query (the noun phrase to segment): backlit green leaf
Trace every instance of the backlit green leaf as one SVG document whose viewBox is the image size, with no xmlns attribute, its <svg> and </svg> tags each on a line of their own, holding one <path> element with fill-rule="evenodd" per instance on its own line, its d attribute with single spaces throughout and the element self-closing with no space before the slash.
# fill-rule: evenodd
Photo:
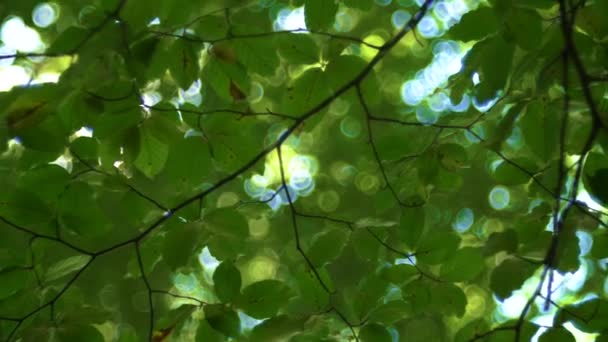
<svg viewBox="0 0 608 342">
<path fill-rule="evenodd" d="M 218 266 L 214 272 L 213 277 L 215 292 L 219 299 L 223 302 L 230 302 L 237 298 L 240 293 L 241 283 L 241 277 L 240 272 L 232 263 L 225 261 Z"/>
</svg>

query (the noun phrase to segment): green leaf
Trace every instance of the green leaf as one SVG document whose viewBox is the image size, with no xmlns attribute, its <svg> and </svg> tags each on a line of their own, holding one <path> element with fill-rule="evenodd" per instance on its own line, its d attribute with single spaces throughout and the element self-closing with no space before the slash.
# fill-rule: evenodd
<svg viewBox="0 0 608 342">
<path fill-rule="evenodd" d="M 448 232 L 441 232 L 437 233 L 433 232 L 427 232 L 416 249 L 418 253 L 417 256 L 418 260 L 424 263 L 433 264 L 431 265 L 438 264 L 450 258 L 458 248 L 460 242 L 460 238 L 456 233 Z M 478 265 L 471 267 L 469 275 L 470 276 L 478 266 Z M 451 273 L 453 269 L 449 268 L 449 273 Z M 459 276 L 450 274 L 452 276 L 457 277 Z M 474 252 L 466 252 L 469 253 L 474 254 Z"/>
<path fill-rule="evenodd" d="M 604 204 L 608 203 L 608 193 L 606 190 L 606 185 L 608 181 L 608 168 L 604 168 L 596 171 L 593 175 L 587 176 L 588 191 L 599 203 Z"/>
<path fill-rule="evenodd" d="M 593 243 L 592 247 L 591 254 L 594 258 L 601 259 L 608 257 L 608 234 L 604 231 L 597 231 L 598 234 L 593 237 Z"/>
<path fill-rule="evenodd" d="M 65 276 L 81 269 L 90 261 L 90 256 L 82 255 L 77 255 L 65 259 L 58 262 L 49 268 L 47 270 L 44 276 L 45 281 L 52 281 L 61 278 Z"/>
<path fill-rule="evenodd" d="M 419 274 L 415 267 L 413 265 L 403 264 L 396 264 L 398 265 L 393 265 L 387 268 L 382 271 L 382 277 L 391 282 L 398 285 L 406 282 L 414 276 Z"/>
<path fill-rule="evenodd" d="M 40 198 L 48 203 L 52 203 L 56 201 L 58 197 L 63 192 L 70 179 L 69 173 L 63 168 L 57 165 L 42 165 L 42 166 L 34 168 L 23 173 L 17 184 L 18 187 L 24 190 L 35 194 Z"/>
<path fill-rule="evenodd" d="M 488 239 L 483 249 L 483 255 L 487 257 L 487 256 L 491 256 L 499 252 L 504 251 L 508 253 L 512 253 L 517 250 L 518 242 L 518 237 L 516 231 L 509 229 L 503 232 L 496 232 L 491 234 Z"/>
<path fill-rule="evenodd" d="M 171 47 L 171 51 L 169 65 L 170 72 L 179 87 L 183 89 L 188 89 L 196 79 L 198 79 L 200 71 L 198 52 L 195 44 L 189 42 L 185 39 L 177 39 Z"/>
<path fill-rule="evenodd" d="M 431 317 L 416 317 L 403 321 L 397 328 L 400 337 L 399 342 L 406 342 L 443 341 L 445 338 L 445 328 L 440 319 L 435 319 Z"/>
<path fill-rule="evenodd" d="M 456 170 L 466 166 L 468 159 L 467 153 L 463 146 L 457 144 L 449 143 L 447 144 L 443 144 L 438 147 L 438 155 L 441 162 L 442 166 L 448 170 Z"/>
<path fill-rule="evenodd" d="M 480 40 L 494 33 L 499 30 L 498 20 L 495 16 L 492 8 L 483 6 L 481 6 L 474 10 L 469 12 L 464 15 L 457 24 L 452 27 L 449 31 L 450 36 L 454 39 L 463 41 Z"/>
<path fill-rule="evenodd" d="M 371 324 L 367 324 L 363 326 L 359 332 L 359 337 L 362 342 L 388 342 L 392 341 L 392 337 L 386 328 L 378 324 L 372 323 Z"/>
<path fill-rule="evenodd" d="M 303 329 L 304 321 L 299 318 L 292 318 L 284 315 L 280 315 L 266 320 L 260 324 L 255 326 L 251 333 L 250 339 L 254 342 L 281 341 L 286 339 Z"/>
<path fill-rule="evenodd" d="M 481 253 L 481 249 L 477 248 L 467 247 L 460 249 L 448 260 L 443 264 L 440 270 L 440 277 L 448 281 L 456 282 L 473 280 L 477 276 L 480 274 L 484 267 L 484 261 Z"/>
<path fill-rule="evenodd" d="M 507 42 L 500 36 L 495 36 L 484 41 L 483 50 L 483 58 L 480 63 L 479 73 L 481 78 L 481 83 L 476 86 L 476 94 L 479 100 L 484 102 L 493 98 L 496 96 L 497 91 L 503 90 L 508 79 L 513 61 L 513 57 L 514 49 L 513 45 Z"/>
<path fill-rule="evenodd" d="M 558 328 L 549 329 L 540 336 L 538 340 L 540 342 L 551 342 L 555 341 L 560 342 L 572 342 L 577 341 L 570 331 L 562 327 Z"/>
<path fill-rule="evenodd" d="M 521 129 L 523 136 L 529 147 L 542 161 L 547 161 L 552 159 L 557 151 L 559 137 L 558 133 L 559 129 L 558 123 L 555 117 L 547 107 L 540 101 L 534 101 L 528 105 L 525 114 L 518 120 L 518 124 Z"/>
<path fill-rule="evenodd" d="M 104 338 L 100 331 L 94 327 L 90 325 L 71 325 L 64 328 L 58 329 L 58 334 L 60 342 L 76 342 L 80 341 L 103 342 Z"/>
<path fill-rule="evenodd" d="M 574 326 L 578 329 L 588 333 L 592 333 L 600 331 L 605 331 L 608 327 L 608 301 L 600 298 L 595 298 L 564 306 L 561 310 L 559 310 L 554 318 L 554 324 L 559 326 L 566 322 L 571 321 Z"/>
<path fill-rule="evenodd" d="M 274 74 L 277 67 L 278 67 L 279 61 L 276 51 L 277 48 L 273 41 L 266 38 L 260 38 L 258 39 L 245 39 L 235 40 L 233 45 L 237 60 L 250 72 L 254 72 L 264 76 L 270 76 Z"/>
<path fill-rule="evenodd" d="M 219 39 L 223 38 L 227 35 L 228 31 L 228 24 L 223 16 L 219 15 L 207 15 L 196 22 L 195 29 L 198 35 L 204 39 L 211 40 Z"/>
<path fill-rule="evenodd" d="M 169 225 L 167 233 L 165 237 L 162 252 L 163 260 L 174 270 L 175 270 L 184 265 L 195 255 L 200 240 L 201 232 L 201 226 L 196 223 L 184 223 L 186 224 L 180 223 Z"/>
<path fill-rule="evenodd" d="M 542 19 L 535 10 L 521 9 L 515 9 L 507 15 L 506 26 L 506 35 L 513 35 L 518 46 L 526 50 L 533 50 L 539 48 L 539 43 L 542 39 L 543 32 L 542 27 Z"/>
<path fill-rule="evenodd" d="M 507 186 L 516 185 L 526 184 L 530 181 L 531 177 L 520 169 L 514 165 L 518 165 L 525 170 L 535 170 L 534 163 L 528 159 L 522 158 L 513 158 L 511 163 L 505 161 L 499 164 L 494 171 L 493 176 L 496 181 L 500 184 L 507 185 Z"/>
<path fill-rule="evenodd" d="M 400 222 L 398 228 L 399 229 L 398 233 L 406 245 L 412 249 L 416 247 L 425 229 L 425 212 L 424 207 L 414 207 L 412 208 L 405 208 L 402 210 Z"/>
<path fill-rule="evenodd" d="M 410 304 L 402 300 L 394 300 L 382 304 L 375 309 L 375 310 L 371 312 L 369 318 L 370 322 L 375 322 L 390 325 L 402 319 L 412 312 L 412 309 Z"/>
<path fill-rule="evenodd" d="M 511 292 L 521 287 L 526 279 L 532 275 L 536 268 L 528 262 L 514 258 L 509 258 L 502 261 L 502 263 L 495 268 L 492 273 L 490 279 L 490 287 L 499 299 L 503 300 L 511 295 Z"/>
<path fill-rule="evenodd" d="M 310 68 L 304 72 L 301 76 L 294 80 L 293 83 L 286 88 L 285 95 L 282 100 L 283 102 L 281 108 L 282 111 L 296 114 L 300 114 L 304 113 L 320 103 L 324 99 L 331 94 L 331 89 L 326 74 L 319 68 Z"/>
<path fill-rule="evenodd" d="M 153 178 L 162 171 L 168 158 L 169 152 L 169 146 L 161 140 L 161 138 L 157 137 L 151 129 L 147 129 L 145 125 L 140 131 L 139 138 L 140 136 L 139 145 L 139 153 L 138 153 L 134 163 L 137 168 L 149 178 Z"/>
<path fill-rule="evenodd" d="M 314 237 L 312 244 L 306 253 L 313 265 L 319 267 L 335 259 L 341 252 L 349 237 L 349 233 L 345 230 L 341 229 L 332 229 L 331 231 L 320 233 Z"/>
<path fill-rule="evenodd" d="M 439 312 L 445 315 L 454 315 L 458 317 L 463 317 L 467 304 L 467 297 L 461 288 L 451 283 L 439 283 L 431 289 L 431 305 L 435 311 Z"/>
<path fill-rule="evenodd" d="M 244 288 L 240 297 L 237 302 L 239 306 L 244 312 L 250 316 L 258 319 L 262 319 L 270 317 L 276 314 L 287 302 L 292 295 L 291 290 L 285 283 L 277 280 L 268 279 L 253 283 Z"/>
<path fill-rule="evenodd" d="M 344 0 L 343 2 L 346 6 L 366 11 L 366 10 L 370 10 L 372 8 L 373 2 L 372 0 Z"/>
<path fill-rule="evenodd" d="M 314 64 L 320 62 L 320 51 L 318 46 L 310 35 L 300 34 L 290 34 L 281 35 L 278 39 L 279 43 L 278 49 L 278 53 L 290 63 L 297 64 Z"/>
<path fill-rule="evenodd" d="M 235 311 L 220 304 L 211 304 L 205 305 L 204 310 L 205 318 L 210 327 L 228 337 L 236 337 L 240 335 L 240 320 L 238 315 Z M 212 335 L 215 335 L 207 330 L 203 332 L 205 334 Z"/>
<path fill-rule="evenodd" d="M 57 54 L 70 53 L 74 51 L 86 38 L 88 34 L 88 30 L 83 28 L 74 26 L 70 26 L 59 35 L 50 46 L 46 52 L 50 54 L 56 53 Z"/>
<path fill-rule="evenodd" d="M 196 337 L 195 342 L 221 342 L 225 341 L 224 336 L 210 325 L 207 320 L 201 320 L 196 331 Z"/>
<path fill-rule="evenodd" d="M 92 236 L 101 234 L 109 230 L 108 221 L 98 204 L 96 197 L 97 193 L 97 189 L 84 182 L 74 182 L 68 187 L 60 198 L 58 205 L 59 213 L 59 222 L 66 228 L 83 236 Z"/>
<path fill-rule="evenodd" d="M 516 321 L 507 322 L 499 326 L 497 331 L 489 336 L 489 342 L 505 342 L 512 341 L 518 337 L 527 341 L 531 340 L 534 335 L 538 329 L 538 326 L 526 321 L 523 322 L 520 328 L 519 336 L 516 332 L 512 327 L 516 324 Z"/>
<path fill-rule="evenodd" d="M 333 0 L 326 1 L 324 0 L 305 0 L 305 18 L 306 26 L 309 30 L 318 31 L 324 31 L 330 29 L 334 22 L 338 7 L 338 3 Z"/>
<path fill-rule="evenodd" d="M 218 298 L 224 303 L 231 302 L 239 296 L 241 285 L 241 278 L 240 271 L 235 267 L 233 263 L 226 261 L 224 261 L 216 268 L 213 274 L 213 279 L 215 292 Z"/>
<path fill-rule="evenodd" d="M 485 320 L 481 319 L 476 319 L 466 325 L 459 330 L 456 334 L 454 338 L 455 342 L 465 342 L 475 338 L 480 335 L 485 333 L 490 330 L 490 326 Z"/>
<path fill-rule="evenodd" d="M 203 217 L 204 226 L 212 233 L 211 239 L 208 243 L 208 247 L 213 255 L 221 260 L 229 259 L 241 252 L 244 245 L 249 234 L 247 222 L 243 216 L 237 212 L 227 208 L 222 208 L 210 212 Z"/>
<path fill-rule="evenodd" d="M 15 294 L 19 291 L 26 287 L 28 283 L 32 277 L 31 271 L 27 270 L 2 270 L 0 273 L 0 280 L 2 284 L 0 287 L 0 300 L 7 298 Z"/>
<path fill-rule="evenodd" d="M 104 140 L 116 136 L 120 133 L 123 133 L 129 129 L 134 127 L 142 120 L 143 116 L 141 110 L 137 108 L 138 109 L 123 110 L 116 113 L 105 113 L 98 118 L 93 125 L 94 137 Z"/>
</svg>

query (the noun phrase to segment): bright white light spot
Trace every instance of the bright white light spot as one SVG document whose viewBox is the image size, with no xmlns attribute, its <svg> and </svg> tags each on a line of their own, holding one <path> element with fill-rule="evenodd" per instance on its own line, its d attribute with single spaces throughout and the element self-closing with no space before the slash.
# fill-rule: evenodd
<svg viewBox="0 0 608 342">
<path fill-rule="evenodd" d="M 474 212 L 469 208 L 464 208 L 459 210 L 453 223 L 452 226 L 457 232 L 462 233 L 470 228 L 474 222 Z"/>
<path fill-rule="evenodd" d="M 575 200 L 585 203 L 589 208 L 606 213 L 606 208 L 602 207 L 602 205 L 601 205 L 592 199 L 587 191 L 580 191 Z"/>
<path fill-rule="evenodd" d="M 297 30 L 301 29 L 305 30 L 307 29 L 305 21 L 304 11 L 304 7 L 299 7 L 292 10 L 286 8 L 279 11 L 277 19 L 274 26 L 275 31 L 288 30 Z"/>
<path fill-rule="evenodd" d="M 412 80 L 404 83 L 401 88 L 401 95 L 403 102 L 409 105 L 413 106 L 419 104 L 426 95 L 426 91 L 421 81 L 416 80 Z"/>
<path fill-rule="evenodd" d="M 42 50 L 44 46 L 37 31 L 27 26 L 20 17 L 12 17 L 3 23 L 0 33 L 0 38 L 7 47 L 14 49 L 18 51 L 28 53 Z"/>
<path fill-rule="evenodd" d="M 16 50 L 7 46 L 3 45 L 5 44 L 0 43 L 0 56 L 8 56 L 16 54 Z M 5 66 L 9 66 L 14 62 L 15 58 L 16 57 L 11 57 L 9 58 L 4 58 L 0 59 L 0 68 Z"/>
<path fill-rule="evenodd" d="M 35 25 L 42 28 L 46 28 L 55 22 L 57 18 L 57 13 L 55 9 L 51 4 L 47 3 L 41 3 L 34 8 L 32 15 L 32 19 Z"/>
<path fill-rule="evenodd" d="M 279 191 L 277 196 L 283 204 L 288 205 L 289 205 L 290 201 L 292 203 L 296 201 L 299 195 L 299 194 L 298 190 L 294 188 L 290 185 L 289 184 L 285 187 L 284 187 Z"/>
<path fill-rule="evenodd" d="M 510 297 L 505 299 L 502 304 L 498 308 L 499 312 L 504 316 L 510 318 L 514 318 L 519 317 L 522 311 L 525 306 L 527 301 L 527 297 L 520 291 L 515 291 Z"/>
<path fill-rule="evenodd" d="M 292 172 L 289 183 L 289 186 L 299 191 L 304 190 L 312 186 L 313 182 L 311 174 L 306 170 L 297 170 Z"/>
<path fill-rule="evenodd" d="M 592 247 L 593 243 L 593 239 L 590 233 L 583 231 L 577 231 L 576 234 L 579 240 L 579 248 L 580 252 L 579 256 L 583 256 L 589 253 Z"/>
<path fill-rule="evenodd" d="M 159 17 L 156 17 L 150 21 L 147 26 L 150 27 L 150 26 L 159 25 L 161 22 Z"/>
<path fill-rule="evenodd" d="M 269 205 L 272 210 L 276 210 L 283 204 L 281 196 L 274 191 L 272 190 L 267 190 L 262 194 L 264 195 L 260 196 L 259 200 L 265 202 Z"/>
<path fill-rule="evenodd" d="M 489 202 L 491 207 L 497 210 L 502 210 L 506 208 L 509 204 L 510 200 L 510 194 L 508 189 L 502 186 L 495 186 L 491 191 L 489 195 Z"/>
<path fill-rule="evenodd" d="M 435 19 L 427 15 L 423 18 L 419 22 L 417 27 L 420 32 L 421 35 L 426 38 L 430 38 L 437 37 L 440 33 L 440 32 L 439 28 Z"/>
<path fill-rule="evenodd" d="M 85 127 L 83 126 L 77 131 L 73 134 L 77 137 L 92 137 L 93 133 L 93 130 L 89 127 Z"/>
<path fill-rule="evenodd" d="M 189 88 L 185 90 L 180 88 L 178 91 L 179 97 L 178 102 L 179 104 L 188 103 L 198 106 L 202 103 L 203 99 L 204 89 L 200 80 L 196 79 Z"/>
<path fill-rule="evenodd" d="M 462 16 L 470 10 L 468 6 L 464 1 L 465 0 L 452 0 L 450 3 L 451 10 L 450 13 L 455 20 L 459 21 Z"/>
<path fill-rule="evenodd" d="M 199 255 L 199 261 L 201 265 L 206 269 L 204 270 L 210 270 L 208 271 L 213 272 L 220 262 L 211 254 L 208 248 L 209 247 L 204 247 L 200 254 Z"/>
<path fill-rule="evenodd" d="M 67 158 L 63 155 L 62 155 L 57 158 L 57 159 L 50 163 L 51 164 L 57 165 L 61 167 L 66 170 L 66 171 L 71 172 L 72 167 L 72 163 L 70 159 Z"/>
<path fill-rule="evenodd" d="M 454 55 L 459 54 L 461 53 L 461 49 L 458 43 L 454 41 L 448 40 L 443 40 L 445 41 L 440 41 L 436 43 L 433 47 L 433 54 L 436 55 L 445 54 L 446 56 L 450 56 Z"/>
<path fill-rule="evenodd" d="M 576 272 L 572 273 L 570 272 L 566 274 L 565 287 L 570 291 L 574 292 L 579 291 L 584 284 L 588 276 L 589 267 L 587 263 L 583 260 L 579 259 L 581 262 L 579 267 Z"/>
<path fill-rule="evenodd" d="M 145 106 L 153 106 L 158 103 L 162 100 L 162 97 L 159 92 L 151 91 L 142 94 L 142 100 Z"/>
<path fill-rule="evenodd" d="M 436 17 L 445 24 L 445 23 L 449 22 L 452 18 L 451 11 L 451 4 L 447 2 L 443 1 L 442 2 L 438 2 L 434 7 L 433 12 Z"/>
<path fill-rule="evenodd" d="M 473 85 L 478 85 L 480 82 L 480 77 L 478 73 L 476 72 L 474 73 L 473 73 L 472 77 L 472 81 Z"/>
<path fill-rule="evenodd" d="M 407 258 L 399 258 L 395 259 L 394 263 L 397 265 L 401 264 L 412 265 L 416 265 L 417 260 L 415 256 L 411 256 Z"/>
<path fill-rule="evenodd" d="M 54 73 L 56 72 L 51 73 L 45 72 L 46 73 L 38 74 L 35 80 L 33 80 L 32 84 L 55 83 L 59 82 L 60 74 L 61 73 Z"/>
<path fill-rule="evenodd" d="M 434 63 L 439 70 L 436 72 L 440 72 L 443 74 L 452 75 L 458 73 L 462 68 L 462 54 L 457 47 L 455 50 L 457 51 L 453 51 L 453 46 L 450 50 L 444 51 L 436 54 Z"/>
<path fill-rule="evenodd" d="M 450 105 L 450 110 L 454 112 L 463 112 L 467 111 L 470 106 L 471 103 L 470 98 L 467 94 L 464 94 L 461 99 L 460 103 L 456 104 L 457 105 L 451 104 Z"/>
<path fill-rule="evenodd" d="M 239 309 L 238 314 L 238 315 L 240 319 L 241 329 L 241 331 L 247 330 L 251 330 L 252 329 L 263 322 L 265 321 L 263 320 L 259 320 L 247 315 L 241 311 Z"/>
<path fill-rule="evenodd" d="M 411 18 L 412 17 L 410 13 L 404 10 L 399 10 L 395 11 L 392 15 L 391 20 L 392 24 L 396 29 L 400 29 L 407 24 L 407 23 Z"/>
<path fill-rule="evenodd" d="M 261 197 L 267 189 L 266 188 L 268 182 L 263 176 L 259 175 L 255 175 L 250 179 L 246 179 L 244 183 L 245 192 L 250 196 L 256 198 Z"/>
<path fill-rule="evenodd" d="M 417 72 L 415 78 L 404 82 L 401 88 L 401 93 L 402 101 L 406 104 L 412 106 L 416 105 L 425 100 L 429 101 L 429 106 L 434 107 L 438 102 L 432 103 L 435 100 L 427 98 L 431 94 L 435 93 L 437 89 L 445 86 L 449 77 L 459 72 L 462 68 L 462 58 L 467 51 L 463 51 L 458 43 L 454 41 L 440 41 L 433 46 L 433 50 L 434 56 L 432 62 L 425 68 Z M 467 98 L 462 106 L 468 108 L 468 103 L 469 99 Z M 449 109 L 450 105 L 447 101 L 445 105 L 446 108 L 441 110 Z"/>
<path fill-rule="evenodd" d="M 27 70 L 19 66 L 11 65 L 6 67 L 0 68 L 0 91 L 7 91 L 11 89 L 16 86 L 23 85 L 27 84 L 31 78 Z"/>
<path fill-rule="evenodd" d="M 480 102 L 475 98 L 473 98 L 473 104 L 474 108 L 483 113 L 486 112 L 493 107 L 496 102 L 498 101 L 498 97 L 497 97 L 484 102 Z"/>
</svg>

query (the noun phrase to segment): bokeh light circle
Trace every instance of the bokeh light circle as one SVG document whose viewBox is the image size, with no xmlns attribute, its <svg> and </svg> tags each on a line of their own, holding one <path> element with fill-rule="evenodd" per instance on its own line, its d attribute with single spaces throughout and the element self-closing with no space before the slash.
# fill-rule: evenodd
<svg viewBox="0 0 608 342">
<path fill-rule="evenodd" d="M 58 10 L 57 12 L 56 7 L 48 3 L 41 3 L 34 8 L 32 12 L 32 20 L 37 27 L 45 28 L 53 24 L 57 20 L 58 16 Z"/>
<path fill-rule="evenodd" d="M 508 189 L 503 186 L 495 186 L 490 192 L 488 198 L 491 207 L 496 210 L 502 210 L 508 207 L 510 200 L 510 193 Z"/>
</svg>

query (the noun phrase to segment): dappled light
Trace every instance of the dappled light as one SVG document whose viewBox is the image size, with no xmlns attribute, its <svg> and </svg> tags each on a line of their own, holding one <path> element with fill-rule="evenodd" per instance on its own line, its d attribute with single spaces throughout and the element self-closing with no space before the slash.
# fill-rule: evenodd
<svg viewBox="0 0 608 342">
<path fill-rule="evenodd" d="M 605 341 L 608 329 L 608 145 L 606 103 L 608 91 L 608 25 L 601 14 L 608 13 L 606 1 L 492 0 L 209 0 L 198 2 L 183 0 L 42 1 L 26 0 L 0 3 L 0 337 L 1 341 L 277 341 L 414 342 L 535 341 Z"/>
<path fill-rule="evenodd" d="M 39 3 L 33 10 L 32 15 L 32 19 L 35 25 L 41 28 L 46 28 L 53 24 L 57 19 L 59 15 L 59 9 L 57 5 L 52 3 Z"/>
</svg>

